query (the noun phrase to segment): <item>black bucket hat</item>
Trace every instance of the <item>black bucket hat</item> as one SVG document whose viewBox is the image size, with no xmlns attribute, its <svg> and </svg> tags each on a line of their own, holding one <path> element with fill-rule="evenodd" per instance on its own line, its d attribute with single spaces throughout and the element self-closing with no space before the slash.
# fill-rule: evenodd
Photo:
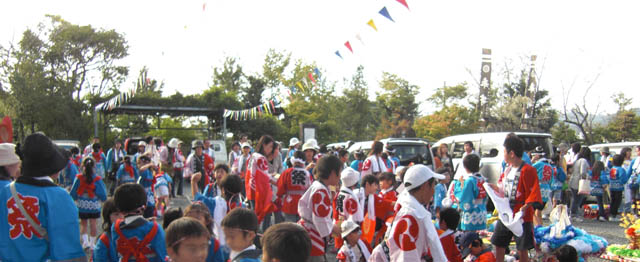
<svg viewBox="0 0 640 262">
<path fill-rule="evenodd" d="M 63 169 L 68 164 L 68 159 L 64 157 L 64 154 L 61 148 L 56 145 L 46 136 L 42 133 L 38 132 L 30 135 L 26 137 L 20 149 L 20 153 L 22 160 L 22 174 L 29 177 L 40 177 L 49 176 L 57 173 Z"/>
</svg>

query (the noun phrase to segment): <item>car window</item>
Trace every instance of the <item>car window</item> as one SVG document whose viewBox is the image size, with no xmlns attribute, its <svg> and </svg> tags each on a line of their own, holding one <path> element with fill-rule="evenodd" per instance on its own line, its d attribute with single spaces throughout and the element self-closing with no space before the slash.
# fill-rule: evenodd
<svg viewBox="0 0 640 262">
<path fill-rule="evenodd" d="M 525 146 L 525 152 L 529 152 L 534 150 L 538 146 L 542 146 L 547 156 L 551 156 L 552 150 L 551 141 L 549 137 L 535 136 L 521 136 L 523 135 L 519 136 L 524 142 Z"/>
<path fill-rule="evenodd" d="M 221 147 L 220 144 L 213 144 L 213 147 L 214 151 L 218 151 L 217 152 L 221 151 Z"/>
<path fill-rule="evenodd" d="M 490 158 L 498 156 L 499 152 L 499 150 L 502 146 L 499 144 L 492 141 L 487 141 L 483 140 L 480 144 L 480 153 L 482 158 L 486 157 Z"/>
<path fill-rule="evenodd" d="M 429 165 L 432 164 L 431 154 L 428 153 L 427 145 L 423 144 L 391 144 L 396 151 L 396 156 L 400 161 L 402 165 L 407 165 L 412 162 L 417 164 L 418 163 Z"/>
<path fill-rule="evenodd" d="M 462 158 L 462 157 L 464 153 L 464 142 L 455 142 L 453 146 L 452 157 L 455 158 Z"/>
</svg>

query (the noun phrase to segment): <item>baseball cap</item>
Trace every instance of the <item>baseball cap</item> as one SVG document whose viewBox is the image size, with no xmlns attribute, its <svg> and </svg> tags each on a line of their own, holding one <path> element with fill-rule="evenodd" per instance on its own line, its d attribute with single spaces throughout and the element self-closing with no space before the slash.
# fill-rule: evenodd
<svg viewBox="0 0 640 262">
<path fill-rule="evenodd" d="M 478 233 L 476 232 L 467 232 L 461 236 L 460 243 L 462 248 L 461 253 L 462 257 L 465 258 L 469 255 L 471 251 L 470 246 L 473 242 L 473 241 L 477 240 L 482 241 Z"/>
<path fill-rule="evenodd" d="M 411 190 L 420 186 L 429 180 L 429 179 L 434 178 L 441 180 L 445 178 L 445 176 L 440 174 L 435 173 L 428 167 L 421 164 L 410 166 L 405 175 L 403 183 L 407 191 Z"/>
<path fill-rule="evenodd" d="M 247 142 L 245 142 L 241 144 L 241 148 L 246 148 L 244 147 L 252 148 L 250 144 Z"/>
<path fill-rule="evenodd" d="M 341 173 L 340 178 L 342 185 L 346 187 L 350 187 L 354 185 L 358 182 L 360 174 L 357 171 L 350 167 L 346 167 L 348 168 L 343 169 Z"/>
</svg>

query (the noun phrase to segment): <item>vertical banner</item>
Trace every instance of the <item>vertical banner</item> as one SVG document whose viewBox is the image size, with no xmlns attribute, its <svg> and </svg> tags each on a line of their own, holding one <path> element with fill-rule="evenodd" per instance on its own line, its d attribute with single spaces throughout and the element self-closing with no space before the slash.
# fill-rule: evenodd
<svg viewBox="0 0 640 262">
<path fill-rule="evenodd" d="M 491 58 L 491 49 L 483 48 L 482 51 L 482 57 L 481 70 L 479 99 L 478 108 L 480 111 L 483 118 L 487 115 L 487 105 L 491 81 L 491 73 L 492 69 Z"/>
</svg>

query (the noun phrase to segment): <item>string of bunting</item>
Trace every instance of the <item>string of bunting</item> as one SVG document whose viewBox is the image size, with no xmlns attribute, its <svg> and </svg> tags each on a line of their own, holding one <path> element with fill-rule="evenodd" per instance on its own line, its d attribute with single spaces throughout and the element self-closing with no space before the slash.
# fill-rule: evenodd
<svg viewBox="0 0 640 262">
<path fill-rule="evenodd" d="M 265 115 L 271 115 L 275 114 L 277 108 L 281 107 L 279 98 L 275 98 L 262 104 L 248 109 L 238 110 L 232 110 L 224 109 L 223 113 L 223 117 L 238 121 L 239 120 L 243 120 L 243 121 L 256 119 Z"/>
<path fill-rule="evenodd" d="M 136 92 L 135 88 L 124 92 L 116 96 L 111 99 L 100 104 L 96 107 L 104 111 L 110 111 L 114 109 L 116 107 L 120 105 L 125 104 L 132 98 L 135 96 Z"/>
<path fill-rule="evenodd" d="M 394 19 L 391 16 L 386 6 L 383 6 L 381 10 L 378 13 L 389 20 L 395 23 Z M 368 20 L 366 24 L 370 27 L 376 32 L 378 32 L 378 28 L 377 28 L 373 18 Z M 343 46 L 352 54 L 354 54 L 354 50 L 352 45 L 350 41 L 346 41 Z M 410 10 L 406 0 L 395 0 L 404 6 L 409 10 Z M 341 54 L 340 50 L 336 50 L 334 54 L 340 59 L 344 59 L 343 55 Z M 364 41 L 363 41 L 360 33 L 359 33 L 355 36 L 358 41 L 364 45 Z"/>
</svg>

